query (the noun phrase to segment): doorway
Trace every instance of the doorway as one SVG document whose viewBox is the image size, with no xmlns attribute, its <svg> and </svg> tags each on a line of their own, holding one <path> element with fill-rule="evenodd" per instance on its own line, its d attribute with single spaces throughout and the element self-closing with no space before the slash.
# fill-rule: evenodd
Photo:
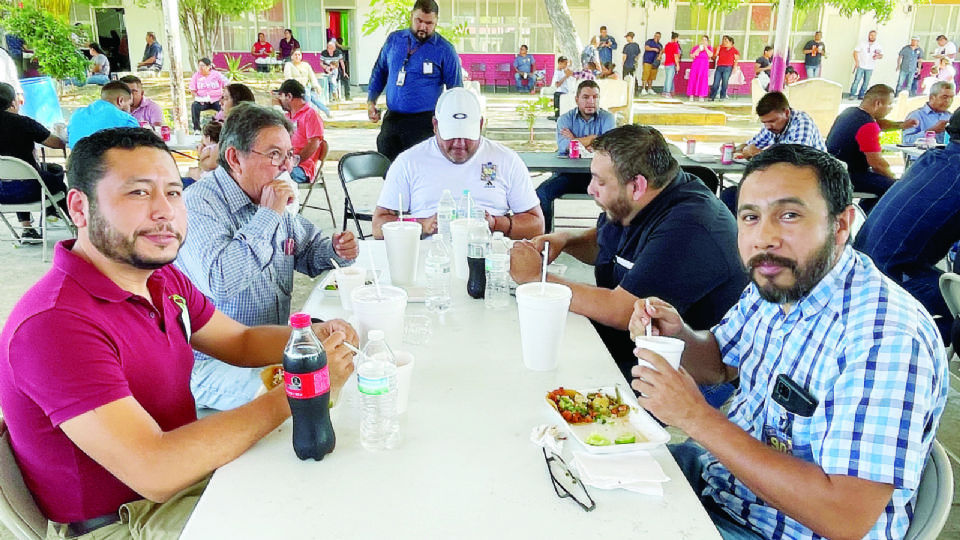
<svg viewBox="0 0 960 540">
<path fill-rule="evenodd" d="M 128 39 L 124 17 L 125 12 L 124 8 L 95 8 L 94 11 L 99 44 L 103 49 L 110 63 L 111 73 L 130 71 L 130 58 L 128 46 Z"/>
</svg>

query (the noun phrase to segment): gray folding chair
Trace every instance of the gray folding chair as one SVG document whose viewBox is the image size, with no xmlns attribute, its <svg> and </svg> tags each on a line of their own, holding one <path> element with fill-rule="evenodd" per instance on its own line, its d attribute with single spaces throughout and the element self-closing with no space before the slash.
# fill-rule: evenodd
<svg viewBox="0 0 960 540">
<path fill-rule="evenodd" d="M 327 212 L 331 217 L 334 231 L 337 228 L 336 221 L 328 189 L 322 169 L 329 150 L 329 145 L 328 141 L 324 139 L 318 149 L 315 166 L 315 173 L 313 181 L 307 184 L 300 184 L 300 189 L 306 189 L 307 192 L 300 206 L 299 213 L 302 214 L 305 208 L 311 208 Z M 308 205 L 311 196 L 316 188 L 322 189 L 326 199 L 326 206 Z"/>
<path fill-rule="evenodd" d="M 51 194 L 41 179 L 38 171 L 29 164 L 17 158 L 6 156 L 0 156 L 0 182 L 23 181 L 37 181 L 41 188 L 41 197 L 38 201 L 30 203 L 12 204 L 0 202 L 0 218 L 11 233 L 13 242 L 20 242 L 20 235 L 17 230 L 23 231 L 23 227 L 18 224 L 14 227 L 4 214 L 15 212 L 39 212 L 42 241 L 41 257 L 45 263 L 46 259 L 48 232 L 44 215 L 47 208 L 52 206 L 74 235 L 76 230 L 72 222 L 57 204 L 66 197 L 66 193 Z"/>
<path fill-rule="evenodd" d="M 0 417 L 0 520 L 17 538 L 29 540 L 40 540 L 45 537 L 47 526 L 47 520 L 40 511 L 24 482 L 23 478 L 16 461 L 10 444 L 9 433 L 4 421 Z"/>
<path fill-rule="evenodd" d="M 362 239 L 369 235 L 364 235 L 360 225 L 360 220 L 372 222 L 374 207 L 357 207 L 350 195 L 347 184 L 363 179 L 374 178 L 385 178 L 391 163 L 386 157 L 376 151 L 366 151 L 346 154 L 339 160 L 338 171 L 344 192 L 344 207 L 343 230 L 347 228 L 348 220 L 352 217 L 357 229 L 357 235 Z"/>
<path fill-rule="evenodd" d="M 923 471 L 921 481 L 916 493 L 913 519 L 903 540 L 937 540 L 951 509 L 954 489 L 952 468 L 948 456 L 939 442 L 934 440 L 929 457 Z"/>
</svg>

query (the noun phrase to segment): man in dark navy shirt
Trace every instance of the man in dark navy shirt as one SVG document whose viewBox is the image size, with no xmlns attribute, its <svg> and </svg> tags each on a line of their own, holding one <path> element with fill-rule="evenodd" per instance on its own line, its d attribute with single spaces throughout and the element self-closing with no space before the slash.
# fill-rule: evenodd
<svg viewBox="0 0 960 540">
<path fill-rule="evenodd" d="M 435 0 L 416 0 L 411 15 L 411 27 L 390 33 L 373 68 L 369 82 L 367 106 L 369 119 L 373 122 L 380 121 L 381 115 L 375 103 L 382 92 L 386 91 L 387 110 L 377 140 L 377 150 L 392 161 L 403 151 L 434 135 L 432 121 L 437 101 L 444 89 L 462 86 L 460 60 L 452 44 L 435 32 L 439 9 Z"/>
<path fill-rule="evenodd" d="M 870 256 L 881 271 L 899 284 L 924 305 L 928 312 L 935 317 L 942 336 L 946 341 L 950 336 L 950 329 L 953 318 L 938 287 L 942 272 L 936 265 L 944 259 L 952 245 L 960 240 L 960 111 L 954 112 L 946 128 L 951 140 L 946 148 L 929 150 L 922 155 L 887 192 L 876 205 L 856 237 L 854 248 Z"/>
<path fill-rule="evenodd" d="M 736 223 L 732 215 L 701 181 L 681 170 L 660 133 L 650 126 L 628 125 L 608 131 L 595 139 L 589 193 L 604 211 L 595 228 L 576 234 L 561 232 L 542 236 L 515 245 L 511 253 L 511 275 L 518 284 L 538 280 L 543 242 L 550 242 L 550 261 L 564 251 L 595 268 L 596 286 L 568 281 L 549 273 L 548 280 L 568 285 L 573 291 L 570 311 L 589 317 L 626 377 L 630 379 L 630 368 L 637 363 L 627 328 L 635 299 L 651 296 L 669 300 L 692 326 L 705 330 L 719 322 L 725 313 L 738 299 L 747 284 L 747 275 L 738 256 Z"/>
</svg>

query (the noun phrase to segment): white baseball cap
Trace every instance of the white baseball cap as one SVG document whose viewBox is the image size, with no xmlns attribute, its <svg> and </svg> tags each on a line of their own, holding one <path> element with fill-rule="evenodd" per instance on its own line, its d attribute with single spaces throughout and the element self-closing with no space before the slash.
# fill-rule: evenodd
<svg viewBox="0 0 960 540">
<path fill-rule="evenodd" d="M 448 90 L 441 95 L 437 103 L 435 115 L 438 125 L 438 133 L 442 139 L 447 140 L 461 138 L 473 140 L 479 140 L 481 132 L 482 116 L 479 102 L 476 96 L 470 91 L 461 87 L 456 87 Z"/>
</svg>

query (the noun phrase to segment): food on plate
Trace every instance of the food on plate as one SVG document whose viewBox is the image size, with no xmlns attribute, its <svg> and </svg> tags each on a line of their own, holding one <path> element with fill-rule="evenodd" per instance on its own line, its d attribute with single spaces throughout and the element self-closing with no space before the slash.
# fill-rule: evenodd
<svg viewBox="0 0 960 540">
<path fill-rule="evenodd" d="M 626 445 L 641 442 L 647 442 L 649 439 L 645 436 L 634 426 L 624 419 L 616 419 L 615 421 L 604 424 L 595 425 L 590 428 L 590 433 L 583 440 L 584 443 L 593 446 Z"/>
<path fill-rule="evenodd" d="M 569 423 L 575 425 L 597 423 L 606 423 L 618 418 L 624 418 L 629 415 L 630 407 L 622 403 L 622 399 L 601 392 L 589 393 L 585 396 L 579 392 L 561 387 L 547 394 L 547 400 L 560 414 Z"/>
<path fill-rule="evenodd" d="M 637 434 L 627 432 L 620 435 L 614 440 L 615 444 L 632 444 L 636 442 L 637 438 Z"/>
<path fill-rule="evenodd" d="M 263 369 L 260 375 L 265 388 L 270 391 L 277 386 L 284 384 L 284 373 L 282 365 L 275 365 L 273 366 L 269 366 Z"/>
</svg>

